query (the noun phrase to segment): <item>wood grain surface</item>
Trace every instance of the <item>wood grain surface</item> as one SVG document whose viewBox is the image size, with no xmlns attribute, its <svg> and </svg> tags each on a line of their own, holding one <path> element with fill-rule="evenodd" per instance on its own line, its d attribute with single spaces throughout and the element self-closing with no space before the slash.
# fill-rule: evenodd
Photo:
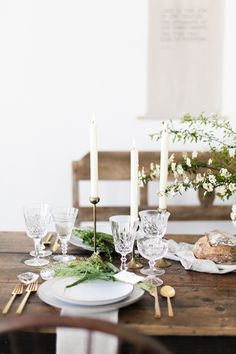
<svg viewBox="0 0 236 354">
<path fill-rule="evenodd" d="M 172 261 L 172 266 L 166 269 L 166 273 L 163 277 L 164 283 L 171 285 L 176 289 L 176 295 L 172 300 L 175 315 L 172 319 L 168 317 L 166 300 L 159 295 L 162 317 L 158 320 L 153 317 L 154 298 L 146 293 L 141 300 L 134 304 L 119 311 L 119 322 L 140 330 L 148 335 L 177 336 L 236 336 L 236 274 L 232 273 L 223 275 L 214 275 L 184 270 L 182 266 L 177 262 Z M 0 273 L 0 305 L 1 310 L 9 298 L 12 290 L 17 281 L 17 275 L 23 272 L 30 271 L 37 272 L 39 269 L 27 266 L 22 262 L 29 257 L 28 252 L 33 248 L 32 241 L 22 232 L 0 232 L 0 238 L 1 242 L 0 259 L 1 272 Z M 25 314 L 49 314 L 54 313 L 58 310 L 44 303 L 38 298 L 37 294 L 32 294 L 25 309 Z M 200 235 L 193 236 L 187 235 L 169 235 L 168 238 L 172 238 L 179 241 L 195 242 Z M 15 316 L 15 311 L 21 300 L 20 295 L 16 300 L 8 316 Z M 80 250 L 72 245 L 69 248 L 69 252 L 80 256 Z M 7 316 L 0 315 L 0 321 L 4 321 Z"/>
</svg>

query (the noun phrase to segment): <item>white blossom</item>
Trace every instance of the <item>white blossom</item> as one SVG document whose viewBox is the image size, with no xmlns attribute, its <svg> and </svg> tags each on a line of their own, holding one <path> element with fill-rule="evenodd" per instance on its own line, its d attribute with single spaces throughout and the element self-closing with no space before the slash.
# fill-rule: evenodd
<svg viewBox="0 0 236 354">
<path fill-rule="evenodd" d="M 190 181 L 188 177 L 185 177 L 183 181 L 184 184 L 189 184 Z"/>
<path fill-rule="evenodd" d="M 216 177 L 213 175 L 209 175 L 208 178 L 209 182 L 214 185 L 216 184 Z"/>
<path fill-rule="evenodd" d="M 191 161 L 189 157 L 187 157 L 186 160 L 186 165 L 189 167 L 193 166 L 191 165 Z"/>
<path fill-rule="evenodd" d="M 225 186 L 223 185 L 219 186 L 216 188 L 217 195 L 218 194 L 222 196 L 224 196 L 225 195 L 227 190 Z"/>
<path fill-rule="evenodd" d="M 198 152 L 197 151 L 193 151 L 192 154 L 192 159 L 197 158 L 198 154 Z"/>
<path fill-rule="evenodd" d="M 229 149 L 229 155 L 231 158 L 235 156 L 236 152 L 236 149 Z"/>
<path fill-rule="evenodd" d="M 203 184 L 203 188 L 208 192 L 212 192 L 214 189 L 212 184 L 210 183 L 208 183 L 204 182 Z"/>
<path fill-rule="evenodd" d="M 225 168 L 221 168 L 220 171 L 220 175 L 223 177 L 227 178 L 231 176 L 230 172 Z"/>
<path fill-rule="evenodd" d="M 195 183 L 199 183 L 203 181 L 204 179 L 204 177 L 200 174 L 202 173 L 197 173 L 195 181 L 197 182 Z"/>
<path fill-rule="evenodd" d="M 168 160 L 169 164 L 170 164 L 174 161 L 175 157 L 175 156 L 174 152 L 173 155 L 172 153 Z"/>
<path fill-rule="evenodd" d="M 208 163 L 209 167 L 212 163 L 212 159 L 210 158 L 209 158 Z"/>
<path fill-rule="evenodd" d="M 172 172 L 175 172 L 176 167 L 176 163 L 174 162 L 171 163 L 171 168 Z"/>
<path fill-rule="evenodd" d="M 183 152 L 182 155 L 183 159 L 186 160 L 188 156 L 187 153 L 188 152 Z"/>
<path fill-rule="evenodd" d="M 184 171 L 182 166 L 183 165 L 179 164 L 177 166 L 177 172 L 179 175 L 183 175 Z"/>
<path fill-rule="evenodd" d="M 236 213 L 236 204 L 233 204 L 232 207 L 232 212 Z"/>
<path fill-rule="evenodd" d="M 234 192 L 236 190 L 236 186 L 235 183 L 230 183 L 228 187 L 228 189 L 231 191 L 229 192 Z"/>
</svg>

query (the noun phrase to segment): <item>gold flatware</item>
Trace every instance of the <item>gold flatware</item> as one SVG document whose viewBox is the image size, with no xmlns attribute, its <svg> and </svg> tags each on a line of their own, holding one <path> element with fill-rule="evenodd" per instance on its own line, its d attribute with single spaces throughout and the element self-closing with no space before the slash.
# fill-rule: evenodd
<svg viewBox="0 0 236 354">
<path fill-rule="evenodd" d="M 60 243 L 58 237 L 57 237 L 52 248 L 52 252 L 56 252 L 60 247 Z"/>
<path fill-rule="evenodd" d="M 38 288 L 38 283 L 36 282 L 32 283 L 30 283 L 27 287 L 25 291 L 26 291 L 26 293 L 18 308 L 16 312 L 16 314 L 21 314 L 23 311 L 29 297 L 31 293 L 32 292 L 36 292 Z"/>
<path fill-rule="evenodd" d="M 4 307 L 2 311 L 2 314 L 7 314 L 9 311 L 14 301 L 16 296 L 19 295 L 21 295 L 23 292 L 23 284 L 20 283 L 16 285 L 11 294 L 13 295 L 11 297 L 5 306 Z"/>
<path fill-rule="evenodd" d="M 169 317 L 173 317 L 174 315 L 172 306 L 170 298 L 171 298 L 175 296 L 175 290 L 172 286 L 166 285 L 161 288 L 160 292 L 162 296 L 167 298 L 168 311 L 168 315 Z"/>
<path fill-rule="evenodd" d="M 153 287 L 153 288 L 149 290 L 149 294 L 154 297 L 155 301 L 155 310 L 154 317 L 158 319 L 161 318 L 161 314 L 159 301 L 158 294 L 157 286 Z"/>
<path fill-rule="evenodd" d="M 48 246 L 51 245 L 51 240 L 53 236 L 53 233 L 49 233 L 49 234 L 45 241 L 43 242 L 44 246 Z"/>
</svg>

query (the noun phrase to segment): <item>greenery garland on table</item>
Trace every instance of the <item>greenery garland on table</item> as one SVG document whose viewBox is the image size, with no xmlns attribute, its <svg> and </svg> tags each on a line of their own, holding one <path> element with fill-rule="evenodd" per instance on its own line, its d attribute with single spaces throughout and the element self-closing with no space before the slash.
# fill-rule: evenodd
<svg viewBox="0 0 236 354">
<path fill-rule="evenodd" d="M 85 281 L 99 279 L 109 281 L 117 281 L 115 276 L 119 271 L 119 269 L 109 262 L 104 261 L 96 252 L 91 255 L 92 256 L 82 260 L 74 261 L 69 263 L 56 265 L 53 267 L 54 273 L 55 271 L 54 277 L 78 277 L 78 279 L 65 287 L 68 288 L 75 286 Z M 138 283 L 134 285 L 148 292 L 154 289 L 154 284 L 146 283 L 143 280 Z"/>
<path fill-rule="evenodd" d="M 112 263 L 108 262 L 104 262 L 100 256 L 95 252 L 92 256 L 86 259 L 71 262 L 67 264 L 61 264 L 54 267 L 55 277 L 67 277 L 78 276 L 78 280 L 77 280 L 71 284 L 66 286 L 67 288 L 71 287 L 88 280 L 100 279 L 105 280 L 111 280 L 115 281 L 114 275 L 118 272 L 118 268 L 115 267 Z"/>
<path fill-rule="evenodd" d="M 109 260 L 111 261 L 112 259 L 112 254 L 114 251 L 114 244 L 112 235 L 102 232 L 96 232 L 96 240 L 97 248 L 100 252 L 104 252 Z M 73 230 L 73 236 L 78 237 L 86 244 L 92 247 L 94 246 L 94 242 L 93 238 L 94 236 L 94 232 L 93 228 L 89 227 L 85 229 L 75 228 Z"/>
<path fill-rule="evenodd" d="M 194 151 L 190 156 L 183 152 L 181 161 L 176 161 L 173 153 L 169 158 L 169 167 L 168 165 L 169 174 L 174 177 L 174 182 L 168 185 L 165 192 L 168 195 L 172 195 L 181 194 L 191 188 L 195 190 L 203 189 L 205 196 L 210 195 L 215 192 L 217 196 L 223 199 L 227 199 L 236 192 L 236 132 L 232 127 L 229 121 L 217 115 L 205 116 L 203 113 L 196 117 L 186 114 L 182 119 L 178 127 L 170 120 L 167 125 L 167 131 L 174 142 L 191 143 L 203 144 L 209 155 L 208 161 L 202 160 L 201 153 Z M 150 170 L 141 169 L 139 177 L 141 187 L 150 181 L 160 177 L 160 166 L 153 162 L 150 166 Z M 160 140 L 162 136 L 163 130 L 159 132 L 151 134 L 151 138 L 156 141 Z"/>
</svg>

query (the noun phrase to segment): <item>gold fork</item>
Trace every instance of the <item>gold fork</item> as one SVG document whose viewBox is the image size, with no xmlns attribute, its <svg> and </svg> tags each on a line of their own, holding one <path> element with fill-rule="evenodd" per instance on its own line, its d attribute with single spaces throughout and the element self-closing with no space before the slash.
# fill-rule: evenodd
<svg viewBox="0 0 236 354">
<path fill-rule="evenodd" d="M 13 303 L 16 296 L 17 295 L 21 295 L 23 292 L 23 284 L 20 283 L 16 285 L 11 294 L 12 294 L 12 295 L 8 302 L 7 303 L 4 307 L 2 311 L 2 314 L 7 314 L 9 311 Z"/>
<path fill-rule="evenodd" d="M 27 301 L 31 293 L 32 292 L 36 292 L 38 288 L 38 283 L 36 282 L 32 283 L 30 283 L 27 287 L 25 291 L 26 291 L 26 293 L 18 308 L 16 312 L 16 314 L 21 314 L 23 311 Z"/>
<path fill-rule="evenodd" d="M 157 286 L 154 287 L 149 290 L 149 294 L 154 297 L 155 301 L 155 310 L 154 317 L 158 319 L 161 318 L 161 314 L 159 302 L 158 293 Z"/>
</svg>

